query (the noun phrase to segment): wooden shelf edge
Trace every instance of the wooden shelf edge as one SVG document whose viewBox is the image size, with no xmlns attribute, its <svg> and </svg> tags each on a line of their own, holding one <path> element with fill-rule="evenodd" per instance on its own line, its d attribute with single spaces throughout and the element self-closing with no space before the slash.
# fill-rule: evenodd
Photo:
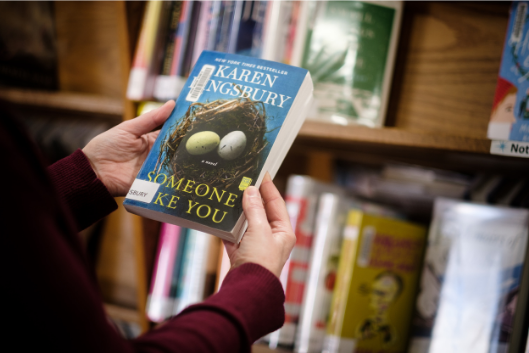
<svg viewBox="0 0 529 353">
<path fill-rule="evenodd" d="M 99 95 L 62 91 L 52 92 L 11 88 L 0 88 L 0 98 L 12 103 L 33 106 L 67 110 L 89 113 L 109 115 L 122 116 L 124 112 L 124 104 L 121 99 L 112 98 Z"/>
<path fill-rule="evenodd" d="M 372 128 L 361 126 L 344 126 L 322 122 L 310 121 L 306 121 L 300 131 L 298 137 L 302 139 L 308 139 L 317 141 L 343 144 L 368 143 L 387 145 L 424 148 L 464 152 L 483 153 L 489 154 L 490 149 L 490 140 L 483 138 L 483 139 L 427 133 L 416 132 L 392 127 Z"/>
</svg>

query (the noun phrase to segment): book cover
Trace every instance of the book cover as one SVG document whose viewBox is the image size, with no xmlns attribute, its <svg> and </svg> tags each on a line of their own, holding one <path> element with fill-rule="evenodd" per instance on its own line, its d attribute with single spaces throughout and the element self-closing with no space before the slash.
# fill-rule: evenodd
<svg viewBox="0 0 529 353">
<path fill-rule="evenodd" d="M 409 352 L 418 353 L 453 352 L 473 352 L 477 353 L 506 352 L 509 344 L 521 281 L 523 265 L 526 257 L 529 211 L 474 204 L 440 198 L 435 203 L 433 219 L 429 229 L 428 243 L 419 292 L 416 302 L 416 312 L 413 320 L 412 335 Z"/>
<path fill-rule="evenodd" d="M 38 2 L 0 2 L 0 84 L 19 87 L 54 90 L 58 88 L 57 46 L 54 16 L 54 7 L 52 2 L 42 1 Z"/>
<path fill-rule="evenodd" d="M 515 1 L 512 6 L 502 56 L 501 64 L 487 134 L 488 138 L 498 140 L 512 140 L 529 142 L 529 70 L 526 63 L 529 58 L 529 51 L 528 47 L 529 37 L 529 2 Z"/>
<path fill-rule="evenodd" d="M 311 100 L 312 85 L 307 70 L 282 64 L 236 55 L 205 51 L 199 59 L 180 95 L 173 112 L 164 125 L 153 147 L 123 203 L 129 211 L 151 218 L 216 235 L 231 241 L 239 240 L 245 229 L 241 197 L 244 189 L 250 185 L 259 186 L 266 170 L 274 176 L 302 124 Z"/>
<path fill-rule="evenodd" d="M 426 232 L 425 228 L 408 222 L 379 216 L 372 216 L 353 209 L 349 214 L 344 232 L 338 268 L 323 351 L 328 353 L 337 352 L 388 353 L 404 352 L 406 347 L 418 280 L 420 272 Z"/>
<path fill-rule="evenodd" d="M 309 117 L 342 125 L 354 123 L 373 127 L 382 126 L 385 118 L 396 51 L 402 8 L 401 2 L 327 1 L 308 5 L 316 7 L 310 19 L 306 35 L 305 49 L 301 65 L 310 71 L 314 81 L 315 110 Z"/>
<path fill-rule="evenodd" d="M 325 193 L 320 196 L 317 214 L 313 247 L 310 258 L 310 265 L 308 270 L 306 288 L 301 309 L 297 335 L 295 341 L 295 352 L 304 353 L 318 352 L 322 351 L 335 281 L 337 273 L 342 233 L 348 207 L 345 199 L 338 195 L 330 193 Z"/>
</svg>

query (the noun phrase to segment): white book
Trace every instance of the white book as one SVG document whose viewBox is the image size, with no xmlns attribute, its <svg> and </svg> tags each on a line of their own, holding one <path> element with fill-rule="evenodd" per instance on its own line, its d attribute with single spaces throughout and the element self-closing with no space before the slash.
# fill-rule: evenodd
<svg viewBox="0 0 529 353">
<path fill-rule="evenodd" d="M 334 278 L 337 272 L 343 226 L 348 208 L 342 196 L 330 193 L 325 193 L 320 196 L 318 208 L 315 231 L 306 286 L 302 304 L 299 325 L 295 345 L 295 352 L 304 353 L 317 353 L 322 351 L 326 332 L 326 326 L 331 304 L 333 287 L 329 285 L 329 278 Z"/>
</svg>

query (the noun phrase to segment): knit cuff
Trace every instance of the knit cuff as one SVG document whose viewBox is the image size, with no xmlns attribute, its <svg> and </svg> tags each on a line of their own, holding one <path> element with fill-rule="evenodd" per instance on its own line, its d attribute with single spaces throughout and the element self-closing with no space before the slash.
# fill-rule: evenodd
<svg viewBox="0 0 529 353">
<path fill-rule="evenodd" d="M 59 196 L 66 204 L 77 222 L 78 230 L 82 230 L 117 209 L 117 204 L 104 185 L 97 177 L 91 166 L 89 161 L 82 151 L 79 149 L 71 155 L 55 163 L 48 168 L 48 172 Z"/>
</svg>

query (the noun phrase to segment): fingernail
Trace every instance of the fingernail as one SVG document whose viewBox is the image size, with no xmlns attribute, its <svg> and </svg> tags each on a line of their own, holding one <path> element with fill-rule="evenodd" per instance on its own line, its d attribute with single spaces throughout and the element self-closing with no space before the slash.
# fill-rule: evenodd
<svg viewBox="0 0 529 353">
<path fill-rule="evenodd" d="M 264 176 L 263 178 L 263 182 L 266 182 L 271 180 L 271 177 L 268 171 L 267 171 Z"/>
<path fill-rule="evenodd" d="M 245 192 L 250 198 L 256 197 L 260 194 L 255 186 L 251 186 L 247 188 Z"/>
</svg>

